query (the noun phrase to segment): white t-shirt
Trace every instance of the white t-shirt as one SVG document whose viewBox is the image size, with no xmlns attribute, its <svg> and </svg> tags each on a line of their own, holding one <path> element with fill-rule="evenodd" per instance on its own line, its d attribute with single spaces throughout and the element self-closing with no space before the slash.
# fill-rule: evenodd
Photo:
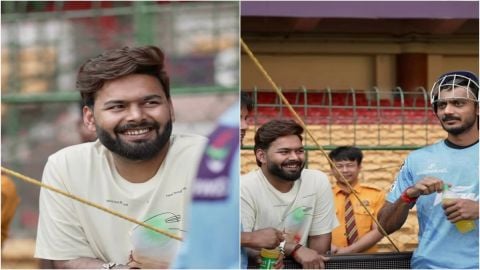
<svg viewBox="0 0 480 270">
<path fill-rule="evenodd" d="M 179 236 L 184 233 L 186 207 L 190 199 L 190 187 L 206 143 L 206 138 L 195 135 L 177 134 L 171 136 L 169 152 L 155 176 L 144 183 L 131 183 L 121 177 L 114 166 L 112 153 L 99 142 L 86 143 L 65 148 L 50 156 L 44 170 L 42 181 L 47 184 L 83 198 L 100 205 Z M 97 258 L 106 262 L 127 263 L 131 254 L 139 262 L 148 260 L 168 264 L 174 257 L 179 241 L 153 231 L 46 189 L 42 189 L 40 195 L 40 215 L 37 235 L 35 257 L 53 260 L 67 260 L 83 257 Z"/>
<path fill-rule="evenodd" d="M 333 196 L 331 190 L 331 186 L 326 175 L 320 171 L 307 169 L 303 169 L 300 179 L 296 180 L 293 187 L 289 192 L 283 193 L 274 188 L 268 181 L 261 170 L 260 168 L 241 177 L 241 218 L 244 231 L 248 232 L 269 227 L 273 227 L 278 229 L 287 233 L 287 241 L 294 241 L 303 245 L 307 244 L 308 236 L 312 236 L 324 234 L 331 232 L 339 224 L 336 217 Z"/>
</svg>

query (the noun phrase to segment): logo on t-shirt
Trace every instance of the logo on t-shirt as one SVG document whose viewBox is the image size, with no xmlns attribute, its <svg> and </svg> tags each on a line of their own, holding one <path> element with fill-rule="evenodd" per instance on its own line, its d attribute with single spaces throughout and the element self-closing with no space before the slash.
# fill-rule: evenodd
<svg viewBox="0 0 480 270">
<path fill-rule="evenodd" d="M 447 168 L 443 167 L 444 168 L 439 167 L 436 163 L 431 163 L 424 169 L 419 171 L 416 175 L 427 175 L 443 173 L 448 173 L 448 172 Z"/>
<path fill-rule="evenodd" d="M 130 233 L 130 239 L 132 246 L 130 254 L 130 263 L 134 262 L 143 267 L 148 268 L 156 267 L 154 268 L 167 267 L 175 257 L 178 249 L 181 243 L 182 242 L 169 236 L 144 227 L 142 226 L 136 225 Z M 181 229 L 182 225 L 182 219 L 180 214 L 169 212 L 165 212 L 148 217 L 142 222 L 160 230 L 179 237 L 184 231 Z"/>
<path fill-rule="evenodd" d="M 308 206 L 302 206 L 294 208 L 291 212 L 286 213 L 284 219 L 284 232 L 287 233 L 287 238 L 294 241 L 295 243 L 299 243 L 304 232 L 307 219 L 307 216 L 312 216 L 313 208 Z"/>
<path fill-rule="evenodd" d="M 398 181 L 399 180 L 395 180 L 391 186 L 389 191 L 392 192 L 396 186 Z"/>
<path fill-rule="evenodd" d="M 209 137 L 209 141 L 201 160 L 198 172 L 192 190 L 194 200 L 225 200 L 228 196 L 228 186 L 230 178 L 231 165 L 235 166 L 238 164 L 231 164 L 235 154 L 238 150 L 239 138 L 239 133 L 238 128 L 224 126 L 220 125 Z"/>
</svg>

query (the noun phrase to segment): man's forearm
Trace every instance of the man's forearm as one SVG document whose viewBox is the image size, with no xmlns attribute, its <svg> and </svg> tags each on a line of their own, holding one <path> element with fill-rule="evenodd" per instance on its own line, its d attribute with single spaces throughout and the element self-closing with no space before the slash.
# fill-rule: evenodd
<svg viewBox="0 0 480 270">
<path fill-rule="evenodd" d="M 288 256 L 290 256 L 295 247 L 296 247 L 297 243 L 293 242 L 286 242 L 284 249 L 285 249 L 285 254 Z"/>
<path fill-rule="evenodd" d="M 69 260 L 58 260 L 52 261 L 53 263 L 54 268 L 59 269 L 70 269 L 68 268 L 75 269 L 101 269 L 103 268 L 103 264 L 107 263 L 103 261 L 98 259 L 85 257 Z M 116 268 L 122 268 L 122 264 L 115 267 Z M 124 268 L 129 268 L 127 267 L 123 267 Z"/>
<path fill-rule="evenodd" d="M 283 233 L 277 229 L 271 228 L 266 228 L 248 232 L 241 232 L 241 246 L 243 247 L 258 248 L 256 249 L 263 248 L 267 248 L 271 249 L 276 247 L 284 240 Z"/>
<path fill-rule="evenodd" d="M 92 269 L 101 269 L 104 262 L 98 259 L 92 258 L 83 257 L 79 258 L 70 260 L 56 260 L 52 261 L 53 263 L 54 268 L 59 269 L 77 268 Z"/>
<path fill-rule="evenodd" d="M 252 238 L 253 236 L 251 232 L 241 232 L 241 246 L 244 247 L 251 247 L 252 245 L 253 240 Z"/>
<path fill-rule="evenodd" d="M 401 228 L 407 219 L 408 213 L 410 209 L 410 205 L 399 198 L 393 204 L 389 202 L 385 202 L 384 206 L 380 211 L 377 218 L 380 224 L 388 234 L 392 233 Z"/>
<path fill-rule="evenodd" d="M 363 252 L 368 249 L 375 245 L 383 236 L 377 229 L 373 229 L 362 237 L 357 241 L 351 245 L 342 249 L 345 251 L 341 253 L 358 253 Z"/>
<path fill-rule="evenodd" d="M 308 247 L 316 251 L 320 254 L 326 254 L 330 251 L 331 243 L 331 233 L 327 233 L 325 234 L 313 236 L 309 236 L 308 241 Z"/>
<path fill-rule="evenodd" d="M 39 264 L 38 262 L 39 268 L 40 269 L 53 269 L 54 267 L 53 262 L 52 260 L 40 259 L 39 260 Z"/>
</svg>

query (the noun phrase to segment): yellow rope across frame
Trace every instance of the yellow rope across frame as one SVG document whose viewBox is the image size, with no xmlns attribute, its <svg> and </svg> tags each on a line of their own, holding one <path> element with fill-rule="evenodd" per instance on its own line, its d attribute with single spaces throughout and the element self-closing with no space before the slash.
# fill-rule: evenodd
<svg viewBox="0 0 480 270">
<path fill-rule="evenodd" d="M 138 225 L 142 226 L 146 228 L 174 239 L 182 241 L 181 237 L 174 235 L 166 231 L 157 228 L 143 222 L 138 221 L 132 218 L 112 210 L 72 194 L 56 188 L 43 183 L 35 179 L 31 178 L 9 169 L 5 168 L 2 165 L 1 170 L 2 172 L 17 178 L 26 182 L 32 184 L 39 186 L 63 195 L 70 198 L 108 213 L 131 222 Z"/>
<path fill-rule="evenodd" d="M 274 89 L 283 102 L 287 107 L 299 124 L 303 127 L 305 131 L 310 137 L 326 158 L 331 166 L 342 179 L 346 184 L 349 190 L 360 203 L 361 205 L 372 219 L 377 225 L 379 230 L 389 241 L 393 246 L 397 252 L 400 252 L 398 248 L 393 242 L 384 229 L 373 215 L 368 209 L 359 197 L 357 193 L 350 184 L 345 178 L 338 170 L 332 161 L 326 153 L 321 145 L 317 141 L 306 125 L 290 104 L 278 87 L 246 44 L 241 38 L 241 46 L 263 75 Z"/>
</svg>

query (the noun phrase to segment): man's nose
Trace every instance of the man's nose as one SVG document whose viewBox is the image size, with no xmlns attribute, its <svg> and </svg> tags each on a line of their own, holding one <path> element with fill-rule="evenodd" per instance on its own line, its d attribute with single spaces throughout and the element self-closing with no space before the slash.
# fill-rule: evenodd
<svg viewBox="0 0 480 270">
<path fill-rule="evenodd" d="M 445 114 L 453 114 L 454 110 L 454 106 L 452 104 L 448 103 L 447 103 L 445 108 L 444 111 Z"/>
<path fill-rule="evenodd" d="M 144 113 L 143 109 L 139 106 L 135 105 L 131 105 L 128 111 L 128 112 L 127 120 L 134 121 L 144 120 Z"/>
<path fill-rule="evenodd" d="M 338 167 L 339 171 L 343 173 L 347 172 L 348 170 L 347 166 L 346 165 L 342 165 Z"/>
<path fill-rule="evenodd" d="M 299 158 L 296 152 L 295 151 L 291 151 L 289 155 L 288 156 L 288 160 L 299 160 Z"/>
</svg>

